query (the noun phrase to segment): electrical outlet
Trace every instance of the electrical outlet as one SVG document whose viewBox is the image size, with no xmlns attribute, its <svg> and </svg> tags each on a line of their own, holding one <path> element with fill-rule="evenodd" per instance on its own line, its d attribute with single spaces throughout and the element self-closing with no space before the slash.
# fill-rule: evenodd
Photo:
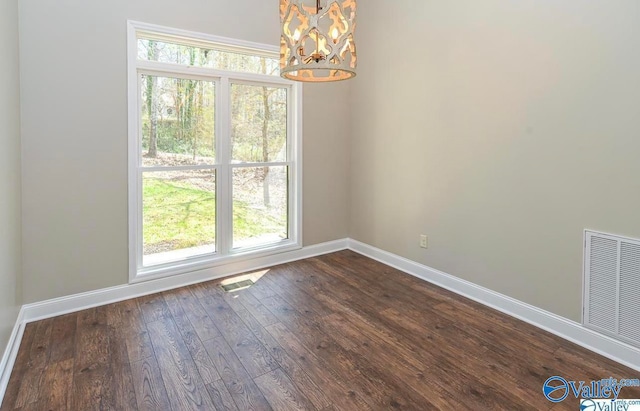
<svg viewBox="0 0 640 411">
<path fill-rule="evenodd" d="M 420 247 L 425 249 L 428 248 L 428 238 L 426 235 L 422 234 L 421 236 L 420 234 Z"/>
</svg>

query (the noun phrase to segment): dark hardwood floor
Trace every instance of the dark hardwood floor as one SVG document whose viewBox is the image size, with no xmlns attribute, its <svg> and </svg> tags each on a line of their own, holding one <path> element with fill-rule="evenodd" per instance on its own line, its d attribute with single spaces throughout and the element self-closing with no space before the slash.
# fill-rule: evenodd
<svg viewBox="0 0 640 411">
<path fill-rule="evenodd" d="M 412 277 L 350 251 L 345 251 L 270 268 L 251 288 L 233 293 L 223 293 L 218 280 L 28 324 L 1 410 L 279 410 L 385 410 L 390 409 L 503 410 L 579 410 L 578 399 L 569 398 L 555 406 L 542 395 L 542 383 L 550 376 L 559 375 L 571 380 L 599 380 L 603 378 L 637 378 L 638 373 L 534 327 Z M 640 398 L 640 389 L 622 388 L 621 398 Z"/>
</svg>

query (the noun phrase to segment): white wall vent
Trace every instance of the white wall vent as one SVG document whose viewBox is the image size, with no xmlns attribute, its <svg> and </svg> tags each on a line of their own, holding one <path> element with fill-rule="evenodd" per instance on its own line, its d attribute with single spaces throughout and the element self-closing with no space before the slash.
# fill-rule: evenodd
<svg viewBox="0 0 640 411">
<path fill-rule="evenodd" d="M 627 343 L 640 347 L 640 240 L 632 239 L 585 230 L 584 277 L 584 307 L 583 324 L 587 327 L 608 335 Z"/>
</svg>

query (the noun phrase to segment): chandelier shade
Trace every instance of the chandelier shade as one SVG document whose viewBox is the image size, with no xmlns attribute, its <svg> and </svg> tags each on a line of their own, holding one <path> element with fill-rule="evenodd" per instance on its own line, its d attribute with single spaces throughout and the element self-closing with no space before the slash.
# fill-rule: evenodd
<svg viewBox="0 0 640 411">
<path fill-rule="evenodd" d="M 307 82 L 325 82 L 345 80 L 356 76 L 357 59 L 356 46 L 354 38 L 356 19 L 356 0 L 280 0 L 281 32 L 281 51 L 280 60 L 281 76 L 288 79 Z"/>
</svg>

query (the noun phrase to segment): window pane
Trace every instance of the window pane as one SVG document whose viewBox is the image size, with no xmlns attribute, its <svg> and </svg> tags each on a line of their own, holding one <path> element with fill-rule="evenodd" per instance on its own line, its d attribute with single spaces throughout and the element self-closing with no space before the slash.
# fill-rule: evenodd
<svg viewBox="0 0 640 411">
<path fill-rule="evenodd" d="M 231 132 L 232 148 L 232 157 L 234 162 L 281 162 L 287 160 L 287 89 L 263 86 L 232 84 L 231 93 L 232 128 Z"/>
<path fill-rule="evenodd" d="M 288 167 L 280 166 L 276 167 L 260 167 L 234 168 L 233 173 L 233 248 L 253 247 L 273 243 L 288 238 Z"/>
<path fill-rule="evenodd" d="M 213 45 L 209 47 L 199 47 L 148 39 L 138 39 L 138 59 L 166 63 L 213 68 L 222 70 L 279 76 L 279 59 L 255 55 L 246 54 L 218 49 Z"/>
<path fill-rule="evenodd" d="M 203 164 L 215 164 L 215 83 L 208 81 L 141 75 L 141 82 L 142 160 L 142 166 L 169 166 Z"/>
<path fill-rule="evenodd" d="M 190 170 L 186 171 L 148 172 L 143 173 L 143 266 L 149 266 L 215 252 L 216 217 L 216 179 L 214 170 Z"/>
</svg>

